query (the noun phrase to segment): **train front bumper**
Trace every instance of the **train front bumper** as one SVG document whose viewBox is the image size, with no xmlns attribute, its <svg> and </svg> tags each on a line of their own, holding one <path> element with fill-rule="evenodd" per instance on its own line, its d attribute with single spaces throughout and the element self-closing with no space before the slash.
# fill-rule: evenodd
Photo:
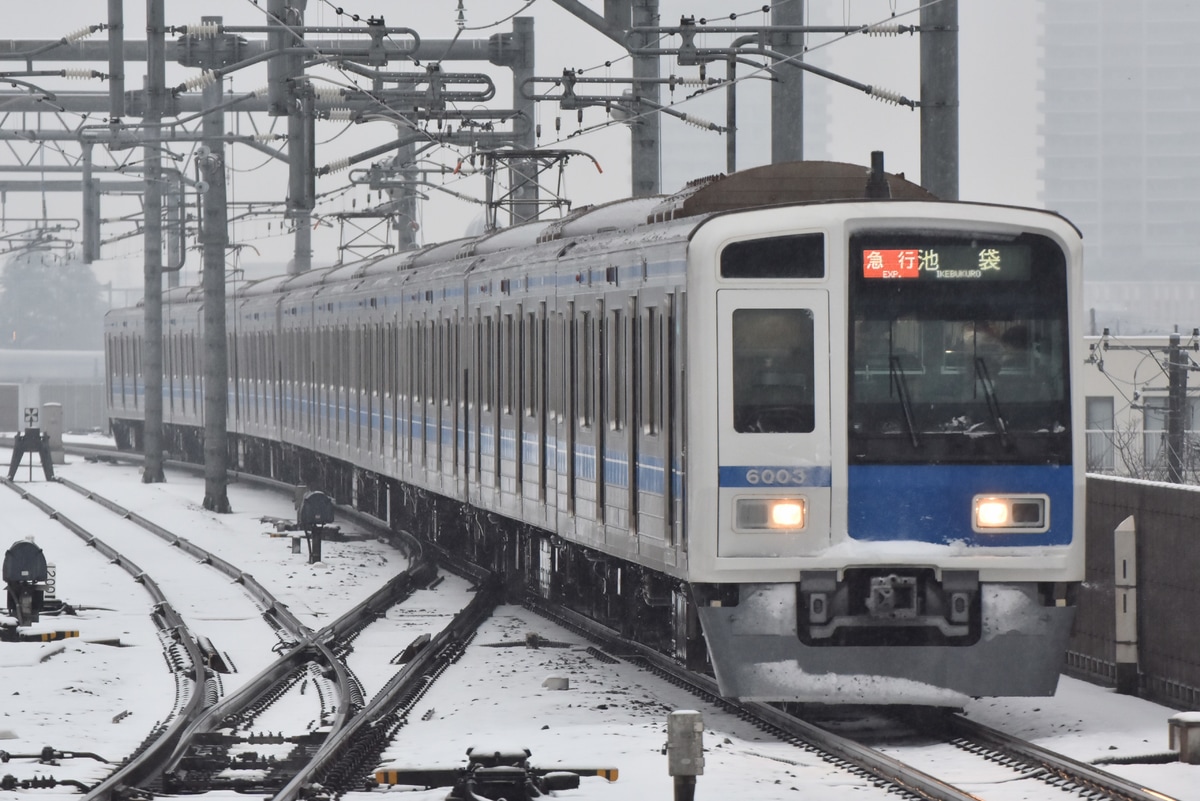
<svg viewBox="0 0 1200 801">
<path fill-rule="evenodd" d="M 797 584 L 747 584 L 741 586 L 738 606 L 697 605 L 721 695 L 749 700 L 860 704 L 901 704 L 960 706 L 970 697 L 1053 696 L 1062 667 L 1075 612 L 1072 606 L 1045 606 L 1039 600 L 1035 584 L 981 584 L 981 634 L 971 645 L 805 645 L 798 636 Z"/>
</svg>

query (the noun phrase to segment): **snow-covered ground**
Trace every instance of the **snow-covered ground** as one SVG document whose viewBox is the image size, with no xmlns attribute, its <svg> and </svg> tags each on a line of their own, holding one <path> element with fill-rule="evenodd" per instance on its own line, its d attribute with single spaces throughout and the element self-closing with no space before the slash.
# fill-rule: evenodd
<svg viewBox="0 0 1200 801">
<path fill-rule="evenodd" d="M 507 606 L 493 616 L 464 656 L 423 698 L 385 756 L 385 767 L 463 766 L 468 746 L 529 747 L 535 766 L 616 767 L 621 773 L 617 783 L 585 777 L 579 789 L 559 792 L 558 797 L 582 799 L 672 798 L 673 788 L 662 749 L 668 712 L 695 708 L 705 716 L 705 766 L 696 791 L 697 799 L 885 799 L 888 794 L 800 749 L 783 744 L 627 663 L 607 664 L 589 655 L 579 639 L 521 608 Z M 0 489 L 0 550 L 31 534 L 58 569 L 58 597 L 82 609 L 77 617 L 44 618 L 39 629 L 79 629 L 80 637 L 51 643 L 0 643 L 0 750 L 13 754 L 37 754 L 44 746 L 118 759 L 131 751 L 172 706 L 174 691 L 149 614 L 150 598 L 126 574 L 8 489 Z M 249 571 L 313 629 L 323 627 L 405 565 L 401 554 L 371 539 L 324 543 L 322 564 L 312 565 L 260 518 L 293 516 L 290 498 L 236 483 L 228 488 L 234 514 L 218 515 L 202 510 L 203 480 L 171 471 L 165 484 L 142 485 L 136 467 L 91 464 L 70 456 L 57 472 L 116 500 Z M 983 700 L 969 704 L 970 716 L 1084 761 L 1167 751 L 1167 721 L 1175 711 L 1065 678 L 1055 698 Z M 371 628 L 357 640 L 350 664 L 371 694 L 397 669 L 389 661 L 419 633 L 440 631 L 469 589 L 453 579 L 434 590 L 422 591 L 388 616 L 395 627 Z M 1177 799 L 1200 799 L 1200 767 L 1177 764 L 1106 768 Z M 0 770 L 19 779 L 51 775 L 94 783 L 110 771 L 102 764 L 79 758 L 56 768 L 13 756 Z M 1023 784 L 975 772 L 964 779 L 981 798 L 1046 798 L 1046 785 Z M 214 603 L 194 624 L 231 654 L 244 644 L 229 641 L 224 618 L 247 613 Z M 978 771 L 973 758 L 940 752 L 937 769 Z M 371 794 L 387 793 L 418 801 L 445 797 L 445 790 L 380 789 Z M 288 729 L 290 704 L 277 704 L 263 722 L 264 730 Z M 69 789 L 0 792 L 0 800 L 78 795 Z M 568 646 L 533 649 L 513 645 L 532 632 Z M 296 704 L 296 730 L 310 724 L 311 707 Z M 550 676 L 569 679 L 569 689 L 553 690 L 542 686 Z M 108 514 L 98 509 L 93 519 L 103 539 Z M 169 575 L 156 577 L 169 597 L 174 592 Z M 23 467 L 17 481 L 29 480 Z"/>
</svg>

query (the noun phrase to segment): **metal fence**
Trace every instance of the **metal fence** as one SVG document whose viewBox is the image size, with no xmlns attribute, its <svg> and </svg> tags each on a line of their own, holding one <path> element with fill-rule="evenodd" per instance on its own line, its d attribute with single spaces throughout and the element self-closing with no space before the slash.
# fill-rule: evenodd
<svg viewBox="0 0 1200 801">
<path fill-rule="evenodd" d="M 1138 654 L 1138 685 L 1139 695 L 1173 707 L 1196 709 L 1200 704 L 1200 535 L 1200 488 L 1089 475 L 1087 486 L 1087 567 L 1067 663 L 1068 674 L 1112 684 L 1116 681 L 1116 608 L 1114 530 L 1132 515 L 1137 533 L 1136 555 Z"/>
</svg>

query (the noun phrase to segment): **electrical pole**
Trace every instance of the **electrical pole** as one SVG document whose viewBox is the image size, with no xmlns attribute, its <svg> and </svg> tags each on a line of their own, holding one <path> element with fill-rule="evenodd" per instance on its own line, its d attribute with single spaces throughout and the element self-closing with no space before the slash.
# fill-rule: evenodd
<svg viewBox="0 0 1200 801">
<path fill-rule="evenodd" d="M 530 17 L 518 17 L 513 22 L 513 60 L 508 66 L 512 69 L 514 108 L 519 114 L 514 123 L 514 130 L 517 134 L 514 144 L 517 149 L 529 151 L 536 147 L 535 112 L 535 101 L 522 95 L 521 88 L 526 80 L 534 77 L 534 19 Z M 517 224 L 537 219 L 539 212 L 538 172 L 536 162 L 532 159 L 517 159 L 510 166 L 510 183 L 512 199 L 512 223 Z M 519 130 L 524 123 L 524 131 Z"/>
<path fill-rule="evenodd" d="M 920 109 L 921 185 L 944 201 L 959 199 L 958 44 L 958 27 L 957 0 L 941 0 L 922 5 L 920 13 L 920 76 L 921 86 Z"/>
<path fill-rule="evenodd" d="M 224 146 L 224 111 L 217 110 L 205 114 L 203 122 L 207 152 L 199 161 L 202 179 L 206 185 L 202 199 L 203 218 L 201 222 L 204 346 L 204 453 L 205 493 L 202 508 L 220 513 L 231 512 L 227 491 L 227 464 L 228 358 L 226 340 L 225 262 L 228 240 Z M 206 106 L 219 110 L 223 99 L 223 84 L 219 79 L 204 89 Z"/>
<path fill-rule="evenodd" d="M 776 164 L 802 160 L 804 116 L 803 101 L 803 71 L 799 69 L 778 69 L 771 85 L 771 163 Z M 797 32 L 783 32 L 774 34 L 772 49 L 791 60 L 801 60 L 803 51 L 804 34 Z M 774 6 L 771 19 L 774 26 L 803 26 L 803 4 L 799 2 L 784 2 Z"/>
<path fill-rule="evenodd" d="M 160 483 L 166 480 L 163 467 L 162 284 L 162 157 L 161 126 L 165 87 L 165 29 L 164 0 L 146 0 L 147 48 L 146 108 L 143 120 L 147 137 L 144 149 L 144 316 L 143 359 L 144 413 L 143 434 L 144 466 L 142 478 L 144 483 Z"/>
<path fill-rule="evenodd" d="M 268 85 L 269 113 L 274 116 L 287 116 L 289 177 L 286 215 L 294 224 L 294 255 L 288 271 L 292 275 L 308 271 L 312 267 L 311 215 L 314 204 L 315 170 L 312 152 L 314 148 L 314 119 L 311 110 L 312 89 L 297 80 L 303 76 L 303 61 L 299 54 L 281 52 L 268 62 Z M 279 52 L 303 46 L 304 11 L 308 0 L 268 0 L 268 45 Z"/>
<path fill-rule="evenodd" d="M 659 108 L 661 94 L 658 80 L 660 76 L 659 55 L 633 55 L 633 91 L 634 98 L 649 100 L 649 104 L 634 104 L 642 112 L 631 126 L 632 140 L 631 156 L 632 192 L 633 197 L 653 196 L 661 192 L 661 115 L 654 110 Z M 633 27 L 650 27 L 659 25 L 659 0 L 632 0 L 632 15 L 631 22 Z M 652 34 L 641 34 L 629 38 L 635 48 L 649 48 L 653 43 Z"/>
<path fill-rule="evenodd" d="M 1172 483 L 1183 483 L 1183 458 L 1185 450 L 1185 422 L 1188 362 L 1181 346 L 1179 332 L 1170 334 L 1167 352 L 1168 358 L 1168 396 L 1167 421 L 1167 458 L 1168 480 Z"/>
</svg>

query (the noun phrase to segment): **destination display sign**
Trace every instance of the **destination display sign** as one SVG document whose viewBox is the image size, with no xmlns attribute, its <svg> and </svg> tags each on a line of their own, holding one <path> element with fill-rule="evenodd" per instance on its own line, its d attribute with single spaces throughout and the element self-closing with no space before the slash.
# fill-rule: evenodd
<svg viewBox="0 0 1200 801">
<path fill-rule="evenodd" d="M 867 248 L 862 251 L 863 278 L 889 280 L 904 279 L 935 280 L 1029 280 L 1031 273 L 1031 253 L 1029 245 L 993 242 L 977 244 L 946 244 L 932 243 L 927 247 L 890 249 L 880 248 Z"/>
</svg>

